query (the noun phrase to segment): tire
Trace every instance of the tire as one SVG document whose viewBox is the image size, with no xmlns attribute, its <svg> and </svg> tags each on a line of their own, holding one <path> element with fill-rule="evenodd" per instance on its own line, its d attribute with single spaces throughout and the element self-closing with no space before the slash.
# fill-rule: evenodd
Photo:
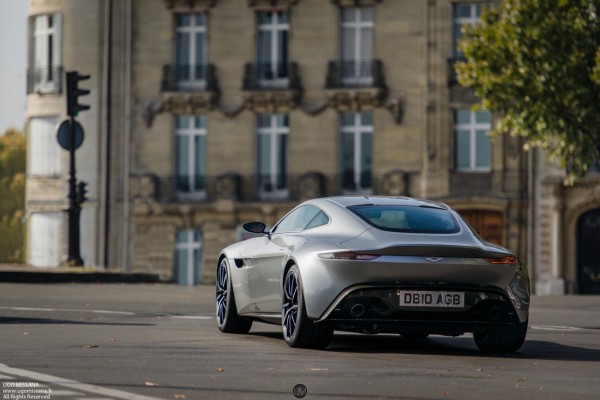
<svg viewBox="0 0 600 400">
<path fill-rule="evenodd" d="M 527 330 L 527 320 L 526 322 L 515 324 L 517 325 L 496 327 L 485 332 L 475 332 L 473 335 L 476 345 L 483 351 L 496 352 L 514 352 L 521 348 L 526 336 Z"/>
<path fill-rule="evenodd" d="M 285 275 L 283 288 L 282 321 L 283 336 L 286 342 L 290 347 L 303 348 L 324 349 L 331 341 L 333 334 L 333 325 L 327 322 L 322 322 L 316 323 L 307 316 L 302 283 L 298 267 L 294 264 Z"/>
<path fill-rule="evenodd" d="M 220 331 L 226 333 L 233 333 L 244 334 L 249 332 L 252 325 L 252 321 L 244 319 L 238 315 L 234 296 L 232 283 L 227 260 L 224 257 L 220 262 L 217 269 L 216 290 L 216 313 L 217 325 Z"/>
</svg>

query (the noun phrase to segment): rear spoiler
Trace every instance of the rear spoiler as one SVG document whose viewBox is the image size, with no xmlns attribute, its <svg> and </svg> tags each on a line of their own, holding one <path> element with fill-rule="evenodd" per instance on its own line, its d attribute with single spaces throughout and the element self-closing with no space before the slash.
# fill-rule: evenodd
<svg viewBox="0 0 600 400">
<path fill-rule="evenodd" d="M 410 256 L 433 257 L 477 258 L 484 258 L 501 259 L 511 254 L 491 251 L 478 247 L 461 246 L 427 245 L 401 245 L 399 246 L 394 246 L 373 250 L 351 250 L 354 252 L 361 254 L 386 255 L 395 256 Z"/>
</svg>

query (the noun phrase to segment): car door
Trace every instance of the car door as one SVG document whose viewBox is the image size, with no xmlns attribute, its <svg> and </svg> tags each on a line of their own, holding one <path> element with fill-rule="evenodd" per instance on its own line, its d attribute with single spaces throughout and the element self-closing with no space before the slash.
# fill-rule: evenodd
<svg viewBox="0 0 600 400">
<path fill-rule="evenodd" d="M 271 313 L 281 312 L 281 290 L 282 284 L 281 279 L 283 269 L 296 248 L 305 241 L 301 233 L 308 224 L 321 210 L 313 205 L 304 205 L 293 210 L 277 223 L 268 236 L 264 236 L 260 248 L 254 251 L 254 256 L 252 261 L 253 267 L 249 272 L 249 282 L 251 295 L 256 305 L 256 310 L 260 312 Z"/>
</svg>

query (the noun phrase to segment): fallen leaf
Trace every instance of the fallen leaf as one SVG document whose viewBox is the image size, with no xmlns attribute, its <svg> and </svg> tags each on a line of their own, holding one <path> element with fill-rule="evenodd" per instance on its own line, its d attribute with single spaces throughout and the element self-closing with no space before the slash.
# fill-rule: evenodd
<svg viewBox="0 0 600 400">
<path fill-rule="evenodd" d="M 217 368 L 217 372 L 224 372 L 224 369 L 222 368 Z"/>
<path fill-rule="evenodd" d="M 159 385 L 155 383 L 154 382 L 146 381 L 145 381 L 145 386 L 152 387 L 156 387 Z"/>
</svg>

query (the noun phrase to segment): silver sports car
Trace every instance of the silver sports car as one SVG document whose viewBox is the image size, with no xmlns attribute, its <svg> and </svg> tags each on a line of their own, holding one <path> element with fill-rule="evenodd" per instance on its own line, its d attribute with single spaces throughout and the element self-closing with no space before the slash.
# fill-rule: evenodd
<svg viewBox="0 0 600 400">
<path fill-rule="evenodd" d="M 307 201 L 294 208 L 270 230 L 261 222 L 246 223 L 244 229 L 260 236 L 234 244 L 222 250 L 218 260 L 216 290 L 216 313 L 219 330 L 228 333 L 248 333 L 254 320 L 282 325 L 284 340 L 292 347 L 324 348 L 330 343 L 334 330 L 374 333 L 398 333 L 407 340 L 418 340 L 433 334 L 458 336 L 471 331 L 478 348 L 487 351 L 516 351 L 523 345 L 527 330 L 530 289 L 528 273 L 517 257 L 504 248 L 486 242 L 453 210 L 441 203 L 403 197 L 370 197 L 349 196 L 324 198 Z"/>
</svg>

